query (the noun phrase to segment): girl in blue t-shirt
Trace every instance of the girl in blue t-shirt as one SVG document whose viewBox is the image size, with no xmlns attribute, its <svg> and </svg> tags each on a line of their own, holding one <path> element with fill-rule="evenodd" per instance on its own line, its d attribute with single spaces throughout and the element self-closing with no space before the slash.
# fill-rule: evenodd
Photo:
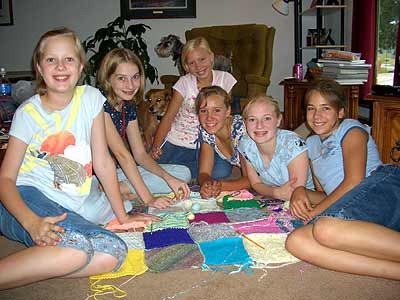
<svg viewBox="0 0 400 300">
<path fill-rule="evenodd" d="M 307 148 L 303 139 L 295 133 L 287 130 L 279 129 L 282 118 L 277 102 L 265 95 L 259 95 L 252 99 L 245 107 L 243 114 L 248 135 L 243 137 L 239 144 L 239 151 L 246 160 L 245 166 L 252 188 L 257 192 L 265 196 L 288 201 L 290 198 L 294 189 L 298 186 L 306 186 L 312 190 L 313 186 L 307 155 Z"/>
<path fill-rule="evenodd" d="M 308 124 L 315 134 L 307 139 L 314 180 L 316 184 L 316 191 L 311 191 L 301 187 L 296 188 L 291 199 L 291 213 L 303 221 L 306 225 L 294 231 L 288 238 L 286 242 L 287 249 L 298 258 L 328 269 L 350 273 L 395 279 L 400 280 L 400 206 L 400 167 L 393 165 L 382 165 L 376 146 L 370 134 L 370 129 L 356 120 L 344 119 L 346 100 L 341 86 L 333 80 L 320 80 L 306 92 L 305 99 Z"/>
</svg>

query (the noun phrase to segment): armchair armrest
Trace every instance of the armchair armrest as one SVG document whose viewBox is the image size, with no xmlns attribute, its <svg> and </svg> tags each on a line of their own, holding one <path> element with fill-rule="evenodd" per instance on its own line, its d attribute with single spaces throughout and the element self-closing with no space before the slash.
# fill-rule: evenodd
<svg viewBox="0 0 400 300">
<path fill-rule="evenodd" d="M 247 92 L 248 98 L 250 98 L 258 94 L 265 94 L 268 87 L 270 83 L 270 81 L 267 77 L 260 76 L 253 74 L 247 74 L 249 75 L 245 75 L 245 80 L 247 84 Z"/>
</svg>

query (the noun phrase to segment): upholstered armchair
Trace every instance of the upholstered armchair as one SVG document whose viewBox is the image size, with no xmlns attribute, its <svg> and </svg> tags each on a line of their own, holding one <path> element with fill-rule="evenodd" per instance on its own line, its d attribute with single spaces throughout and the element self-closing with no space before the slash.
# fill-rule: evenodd
<svg viewBox="0 0 400 300">
<path fill-rule="evenodd" d="M 270 83 L 270 77 L 272 69 L 272 57 L 275 28 L 260 24 L 245 24 L 241 25 L 214 26 L 208 27 L 194 28 L 185 32 L 186 41 L 201 36 L 205 37 L 208 41 L 213 52 L 217 55 L 223 55 L 232 58 L 232 72 L 234 76 L 238 81 L 232 91 L 232 95 L 236 98 L 243 98 L 247 99 L 259 93 L 265 93 Z M 174 84 L 178 77 L 171 75 L 161 76 L 161 82 L 168 87 Z"/>
</svg>

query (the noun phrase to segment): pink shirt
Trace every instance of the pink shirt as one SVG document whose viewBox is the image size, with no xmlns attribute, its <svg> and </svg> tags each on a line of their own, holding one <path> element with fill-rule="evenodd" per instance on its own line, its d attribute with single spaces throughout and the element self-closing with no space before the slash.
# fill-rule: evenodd
<svg viewBox="0 0 400 300">
<path fill-rule="evenodd" d="M 172 124 L 171 129 L 167 136 L 167 141 L 175 145 L 187 148 L 194 149 L 196 148 L 196 142 L 198 138 L 199 130 L 199 124 L 198 117 L 195 110 L 195 101 L 199 91 L 197 85 L 197 80 L 195 76 L 191 74 L 185 74 L 187 75 L 181 76 L 173 88 L 182 95 L 183 99 L 182 105 L 178 111 Z M 212 85 L 216 85 L 222 87 L 229 93 L 237 81 L 230 73 L 213 69 L 213 78 Z"/>
</svg>

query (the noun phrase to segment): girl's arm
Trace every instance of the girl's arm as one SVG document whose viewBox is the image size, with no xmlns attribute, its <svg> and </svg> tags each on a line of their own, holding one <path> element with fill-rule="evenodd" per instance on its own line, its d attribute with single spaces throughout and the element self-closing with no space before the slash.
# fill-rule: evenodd
<svg viewBox="0 0 400 300">
<path fill-rule="evenodd" d="M 141 177 L 134 159 L 126 147 L 117 131 L 109 114 L 108 113 L 104 113 L 106 133 L 106 137 L 108 146 L 118 161 L 121 167 L 128 179 L 134 187 L 139 197 L 146 203 L 150 202 L 153 198 L 152 194 L 149 191 L 142 178 Z"/>
<path fill-rule="evenodd" d="M 344 179 L 332 193 L 324 199 L 314 208 L 310 214 L 310 218 L 314 217 L 322 212 L 343 196 L 345 194 L 359 184 L 365 177 L 365 173 L 367 161 L 367 150 L 368 134 L 363 130 L 359 128 L 352 128 L 346 135 L 342 142 L 343 163 L 344 173 Z"/>
<path fill-rule="evenodd" d="M 209 144 L 203 143 L 200 146 L 199 165 L 198 176 L 198 180 L 200 187 L 200 193 L 203 198 L 207 198 L 216 197 L 221 192 L 220 187 L 217 181 L 212 179 L 212 174 L 214 166 L 214 154 L 215 156 L 214 150 Z"/>
<path fill-rule="evenodd" d="M 32 211 L 25 203 L 21 197 L 16 187 L 16 179 L 26 151 L 27 145 L 17 138 L 10 136 L 7 149 L 0 171 L 0 199 L 5 208 L 14 216 L 30 235 L 33 241 L 37 244 L 42 246 L 49 245 L 54 245 L 60 241 L 60 237 L 54 232 L 64 232 L 63 228 L 54 224 L 65 219 L 67 214 L 65 214 L 58 216 L 42 218 Z"/>
<path fill-rule="evenodd" d="M 158 159 L 162 153 L 161 146 L 166 138 L 167 135 L 170 130 L 172 123 L 182 104 L 184 99 L 182 95 L 177 91 L 173 89 L 173 95 L 166 112 L 161 121 L 158 127 L 155 135 L 151 152 L 154 159 Z"/>
<path fill-rule="evenodd" d="M 251 186 L 247 173 L 246 167 L 244 167 L 246 163 L 246 161 L 241 154 L 239 154 L 241 165 L 241 170 L 242 176 L 239 178 L 231 180 L 221 180 L 221 187 L 222 191 L 236 191 L 242 189 L 249 189 Z"/>
<path fill-rule="evenodd" d="M 133 153 L 134 157 L 139 164 L 144 168 L 150 172 L 164 179 L 170 187 L 174 192 L 178 200 L 183 196 L 183 198 L 187 198 L 190 192 L 189 188 L 186 183 L 171 175 L 162 168 L 159 165 L 146 151 L 144 147 L 142 139 L 140 133 L 137 120 L 129 122 L 127 129 L 127 134 L 129 143 Z M 182 196 L 179 191 L 183 192 Z"/>
<path fill-rule="evenodd" d="M 108 151 L 105 129 L 104 113 L 102 109 L 93 121 L 91 139 L 91 145 L 93 157 L 93 167 L 96 174 L 98 176 L 116 217 L 121 224 L 136 220 L 143 220 L 148 222 L 161 220 L 158 217 L 144 214 L 132 215 L 128 215 L 125 210 L 119 189 L 117 180 L 115 164 Z"/>
</svg>

